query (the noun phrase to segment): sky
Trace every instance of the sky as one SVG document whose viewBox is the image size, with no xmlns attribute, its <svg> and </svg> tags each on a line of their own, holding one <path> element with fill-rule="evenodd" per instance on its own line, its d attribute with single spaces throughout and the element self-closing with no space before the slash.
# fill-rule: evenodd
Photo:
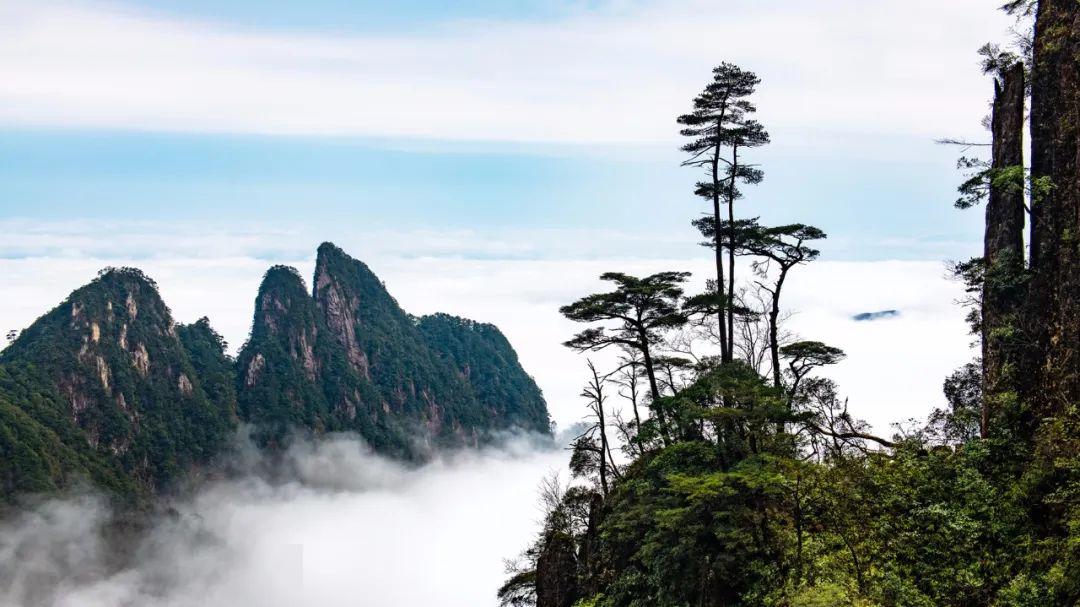
<svg viewBox="0 0 1080 607">
<path fill-rule="evenodd" d="M 852 409 L 881 428 L 939 405 L 941 378 L 971 356 L 956 285 L 945 280 L 944 260 L 968 257 L 978 251 L 980 213 L 954 211 L 957 151 L 933 143 L 942 136 L 979 140 L 992 84 L 978 73 L 975 49 L 988 40 L 1007 40 L 1012 21 L 985 0 L 762 2 L 758 0 L 441 2 L 88 0 L 27 2 L 0 0 L 0 267 L 10 296 L 0 306 L 5 329 L 24 327 L 105 265 L 139 265 L 156 277 L 180 321 L 208 315 L 235 347 L 246 337 L 259 276 L 270 263 L 292 263 L 308 274 L 317 243 L 331 239 L 371 265 L 409 312 L 443 310 L 499 323 L 547 394 L 555 419 L 564 425 L 576 420 L 583 360 L 557 345 L 576 328 L 557 316 L 557 307 L 595 288 L 601 271 L 688 268 L 703 281 L 708 263 L 689 223 L 703 208 L 691 193 L 698 174 L 682 166 L 676 118 L 705 83 L 712 66 L 726 59 L 756 71 L 763 79 L 755 100 L 774 143 L 752 154 L 767 176 L 738 207 L 769 222 L 810 222 L 830 233 L 817 267 L 800 270 L 791 290 L 792 326 L 805 336 L 839 343 L 851 356 L 834 372 L 853 399 Z M 897 307 L 899 318 L 855 324 L 851 314 Z"/>
</svg>

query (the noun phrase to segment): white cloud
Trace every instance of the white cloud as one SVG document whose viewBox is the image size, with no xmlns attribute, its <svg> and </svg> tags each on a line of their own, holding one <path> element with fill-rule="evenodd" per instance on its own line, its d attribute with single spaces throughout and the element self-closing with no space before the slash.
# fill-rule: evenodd
<svg viewBox="0 0 1080 607">
<path fill-rule="evenodd" d="M 617 2 L 546 23 L 457 21 L 420 33 L 323 35 L 313 32 L 258 31 L 234 25 L 175 19 L 118 8 L 114 3 L 0 1 L 0 124 L 180 131 L 300 134 L 569 143 L 668 142 L 675 136 L 673 117 L 701 87 L 713 65 L 726 58 L 756 70 L 766 80 L 759 97 L 761 116 L 779 139 L 820 146 L 851 134 L 935 137 L 945 134 L 978 134 L 977 117 L 989 94 L 988 84 L 979 76 L 973 51 L 986 40 L 1003 39 L 1010 20 L 980 0 L 765 2 L 756 0 L 655 2 L 627 7 Z"/>
<path fill-rule="evenodd" d="M 151 604 L 166 607 L 296 606 L 353 605 L 376 607 L 473 607 L 496 604 L 495 592 L 503 580 L 503 559 L 517 555 L 532 537 L 541 514 L 535 503 L 539 479 L 551 470 L 565 469 L 565 452 L 559 449 L 536 450 L 522 442 L 511 442 L 507 448 L 449 455 L 415 470 L 371 455 L 356 441 L 337 437 L 314 446 L 304 444 L 287 454 L 293 473 L 274 483 L 252 473 L 208 484 L 190 499 L 174 504 L 174 514 L 158 518 L 144 536 L 129 546 L 108 527 L 110 513 L 102 501 L 91 496 L 51 501 L 0 524 L 0 604 L 16 607 L 98 607 Z"/>
<path fill-rule="evenodd" d="M 688 269 L 702 282 L 710 273 L 708 260 L 693 251 L 654 252 L 637 240 L 621 241 L 614 254 L 576 249 L 555 253 L 560 244 L 586 240 L 553 231 L 504 233 L 503 240 L 472 232 L 356 233 L 334 240 L 373 268 L 407 311 L 418 314 L 442 311 L 497 324 L 519 352 L 524 367 L 538 379 L 556 419 L 562 427 L 579 419 L 583 410 L 578 396 L 584 377 L 583 358 L 559 345 L 581 327 L 559 316 L 558 307 L 602 286 L 597 277 L 608 269 L 640 274 L 669 269 Z M 796 312 L 790 326 L 805 338 L 825 341 L 846 349 L 849 358 L 830 372 L 851 399 L 851 410 L 887 433 L 891 422 L 924 415 L 942 402 L 941 383 L 946 375 L 972 356 L 962 311 L 953 302 L 963 296 L 961 286 L 946 279 L 944 264 L 932 261 L 858 262 L 820 261 L 794 271 L 787 287 L 787 306 Z M 307 278 L 311 276 L 317 239 L 303 232 L 251 230 L 243 235 L 210 231 L 200 234 L 181 227 L 104 224 L 48 225 L 7 230 L 23 240 L 15 247 L 37 255 L 4 259 L 6 252 L 0 248 L 0 275 L 5 276 L 5 297 L 0 302 L 1 329 L 25 327 L 106 265 L 136 265 L 157 280 L 178 321 L 189 322 L 206 314 L 235 349 L 249 332 L 255 294 L 263 272 L 273 263 L 295 264 Z M 852 321 L 853 314 L 884 309 L 900 309 L 901 317 L 868 323 Z"/>
</svg>

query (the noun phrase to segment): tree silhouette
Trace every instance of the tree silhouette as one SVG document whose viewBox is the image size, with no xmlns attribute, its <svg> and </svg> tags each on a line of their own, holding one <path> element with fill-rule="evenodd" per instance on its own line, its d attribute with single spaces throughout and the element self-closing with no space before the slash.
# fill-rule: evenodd
<svg viewBox="0 0 1080 607">
<path fill-rule="evenodd" d="M 733 359 L 734 312 L 728 304 L 734 301 L 735 288 L 736 224 L 733 203 L 742 196 L 738 184 L 757 184 L 764 176 L 760 169 L 740 161 L 740 149 L 765 145 L 770 139 L 762 125 L 749 117 L 757 108 L 747 99 L 761 80 L 753 73 L 726 62 L 713 69 L 713 79 L 694 100 L 692 112 L 678 117 L 677 122 L 684 126 L 680 133 L 692 140 L 680 148 L 691 155 L 682 165 L 706 169 L 707 179 L 696 184 L 695 194 L 711 202 L 712 226 L 722 226 L 721 206 L 727 204 L 727 231 L 715 230 L 711 235 L 714 250 L 718 293 L 725 295 L 717 314 L 720 332 L 721 356 L 725 363 Z M 726 270 L 724 256 L 725 249 L 727 253 Z"/>
<path fill-rule="evenodd" d="M 774 386 L 781 387 L 782 377 L 780 361 L 779 323 L 781 309 L 780 305 L 782 290 L 790 270 L 800 264 L 816 259 L 820 252 L 806 245 L 807 241 L 826 239 L 826 234 L 818 228 L 802 224 L 790 224 L 776 227 L 760 227 L 745 232 L 746 238 L 742 244 L 744 248 L 762 259 L 754 264 L 754 270 L 763 280 L 768 277 L 772 266 L 776 266 L 775 279 L 769 284 L 758 280 L 758 285 L 770 294 L 770 306 L 768 314 L 769 346 Z"/>
<path fill-rule="evenodd" d="M 846 357 L 845 353 L 841 349 L 827 345 L 819 341 L 799 341 L 780 348 L 780 354 L 788 360 L 788 370 L 791 377 L 791 382 L 787 389 L 789 403 L 793 400 L 798 390 L 800 383 L 813 369 L 838 363 Z"/>
<path fill-rule="evenodd" d="M 691 273 L 667 271 L 640 278 L 617 272 L 604 273 L 600 278 L 616 284 L 615 291 L 590 295 L 560 309 L 563 315 L 574 321 L 607 324 L 586 329 L 563 344 L 578 351 L 597 351 L 612 346 L 623 346 L 640 352 L 653 400 L 654 412 L 661 427 L 661 433 L 667 442 L 666 422 L 662 408 L 656 405 L 661 396 L 654 357 L 653 346 L 661 342 L 665 332 L 683 325 L 688 321 L 679 304 L 684 292 L 682 286 Z"/>
</svg>

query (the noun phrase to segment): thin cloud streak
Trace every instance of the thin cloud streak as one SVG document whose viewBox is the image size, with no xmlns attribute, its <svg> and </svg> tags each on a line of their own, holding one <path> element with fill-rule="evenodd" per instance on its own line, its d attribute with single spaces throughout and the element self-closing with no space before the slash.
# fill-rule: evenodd
<svg viewBox="0 0 1080 607">
<path fill-rule="evenodd" d="M 947 134 L 980 136 L 972 108 L 984 105 L 989 88 L 976 69 L 973 50 L 988 39 L 1002 39 L 1011 21 L 976 0 L 915 0 L 908 2 L 849 0 L 779 4 L 745 0 L 726 2 L 661 2 L 627 8 L 615 3 L 549 23 L 461 21 L 416 34 L 321 35 L 314 32 L 270 32 L 124 10 L 113 4 L 0 1 L 0 124 L 16 126 L 371 137 L 578 144 L 669 142 L 676 137 L 671 117 L 683 109 L 716 63 L 727 58 L 757 70 L 766 81 L 758 98 L 762 117 L 783 139 L 813 145 L 858 133 L 865 138 L 893 135 L 933 138 Z"/>
</svg>

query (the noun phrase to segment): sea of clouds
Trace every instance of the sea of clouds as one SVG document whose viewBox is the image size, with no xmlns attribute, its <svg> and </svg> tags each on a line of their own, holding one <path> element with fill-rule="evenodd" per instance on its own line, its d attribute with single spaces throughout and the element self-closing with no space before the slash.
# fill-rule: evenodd
<svg viewBox="0 0 1080 607">
<path fill-rule="evenodd" d="M 494 592 L 503 579 L 503 559 L 517 555 L 538 529 L 537 486 L 552 470 L 565 470 L 567 452 L 520 439 L 481 451 L 447 454 L 422 467 L 409 467 L 373 455 L 355 438 L 336 437 L 318 444 L 298 442 L 273 477 L 265 475 L 262 459 L 245 449 L 240 474 L 208 484 L 159 518 L 118 556 L 103 538 L 115 531 L 106 502 L 89 492 L 41 503 L 0 523 L 0 606 L 195 606 L 276 605 L 444 606 L 481 607 L 495 604 Z M 406 310 L 416 314 L 444 311 L 498 324 L 544 392 L 554 419 L 564 428 L 581 419 L 585 409 L 578 395 L 586 376 L 583 357 L 560 344 L 581 327 L 560 316 L 558 307 L 605 286 L 597 276 L 613 269 L 638 275 L 673 269 L 694 271 L 690 290 L 699 289 L 710 272 L 709 263 L 690 242 L 686 248 L 651 247 L 639 237 L 605 234 L 606 251 L 583 250 L 569 234 L 522 232 L 498 237 L 474 232 L 390 233 L 335 233 L 331 236 L 344 250 L 368 263 Z M 0 270 L 7 297 L 0 299 L 2 330 L 24 328 L 107 265 L 136 265 L 154 277 L 178 321 L 188 323 L 206 314 L 236 351 L 250 330 L 254 298 L 263 272 L 273 263 L 290 263 L 310 278 L 317 242 L 328 235 L 298 231 L 234 231 L 158 224 L 26 223 L 10 219 L 0 227 L 19 237 L 0 246 Z M 958 301 L 965 295 L 940 261 L 819 261 L 794 271 L 786 287 L 791 329 L 806 339 L 818 339 L 845 349 L 849 358 L 827 372 L 850 398 L 851 412 L 887 435 L 893 422 L 922 416 L 943 403 L 940 384 L 948 373 L 974 356 Z M 900 315 L 869 322 L 854 321 L 853 314 L 898 309 Z"/>
<path fill-rule="evenodd" d="M 688 293 L 700 290 L 713 269 L 706 253 L 685 237 L 678 246 L 660 238 L 656 243 L 642 235 L 602 230 L 594 239 L 573 230 L 429 231 L 383 231 L 250 227 L 241 230 L 190 224 L 0 220 L 0 230 L 14 236 L 0 244 L 0 276 L 4 277 L 5 298 L 0 298 L 0 331 L 24 328 L 106 266 L 135 265 L 154 278 L 178 322 L 191 322 L 205 315 L 236 351 L 250 332 L 255 296 L 264 271 L 275 262 L 295 265 L 310 282 L 319 240 L 329 238 L 371 267 L 406 311 L 418 315 L 441 311 L 496 324 L 510 340 L 522 363 L 543 390 L 554 418 L 562 427 L 580 420 L 584 410 L 579 394 L 587 376 L 584 357 L 560 345 L 583 327 L 560 316 L 558 308 L 584 295 L 610 286 L 597 279 L 606 270 L 642 275 L 665 270 L 692 270 Z M 893 422 L 921 417 L 943 403 L 942 379 L 974 356 L 962 309 L 955 303 L 965 297 L 962 285 L 949 279 L 945 261 L 820 261 L 793 269 L 785 287 L 785 309 L 793 313 L 787 326 L 803 339 L 821 340 L 845 350 L 848 359 L 827 371 L 850 399 L 851 412 L 887 435 Z M 895 309 L 900 315 L 871 322 L 854 321 L 854 314 Z M 592 355 L 603 369 L 607 356 Z M 740 276 L 750 278 L 749 267 L 742 266 Z"/>
<path fill-rule="evenodd" d="M 340 436 L 314 443 L 299 440 L 269 474 L 265 461 L 250 448 L 242 449 L 240 473 L 208 484 L 189 497 L 171 504 L 171 511 L 152 517 L 150 524 L 131 536 L 117 555 L 117 543 L 108 539 L 123 531 L 111 522 L 114 514 L 103 497 L 89 491 L 46 501 L 0 523 L 0 605 L 15 607 L 118 607 L 154 605 L 163 607 L 314 606 L 339 605 L 417 607 L 432 605 L 474 607 L 496 604 L 495 592 L 504 578 L 504 559 L 519 554 L 538 528 L 537 486 L 543 477 L 565 467 L 566 453 L 549 440 L 519 436 L 487 449 L 446 454 L 423 466 L 411 467 L 374 455 L 354 437 Z"/>
</svg>

